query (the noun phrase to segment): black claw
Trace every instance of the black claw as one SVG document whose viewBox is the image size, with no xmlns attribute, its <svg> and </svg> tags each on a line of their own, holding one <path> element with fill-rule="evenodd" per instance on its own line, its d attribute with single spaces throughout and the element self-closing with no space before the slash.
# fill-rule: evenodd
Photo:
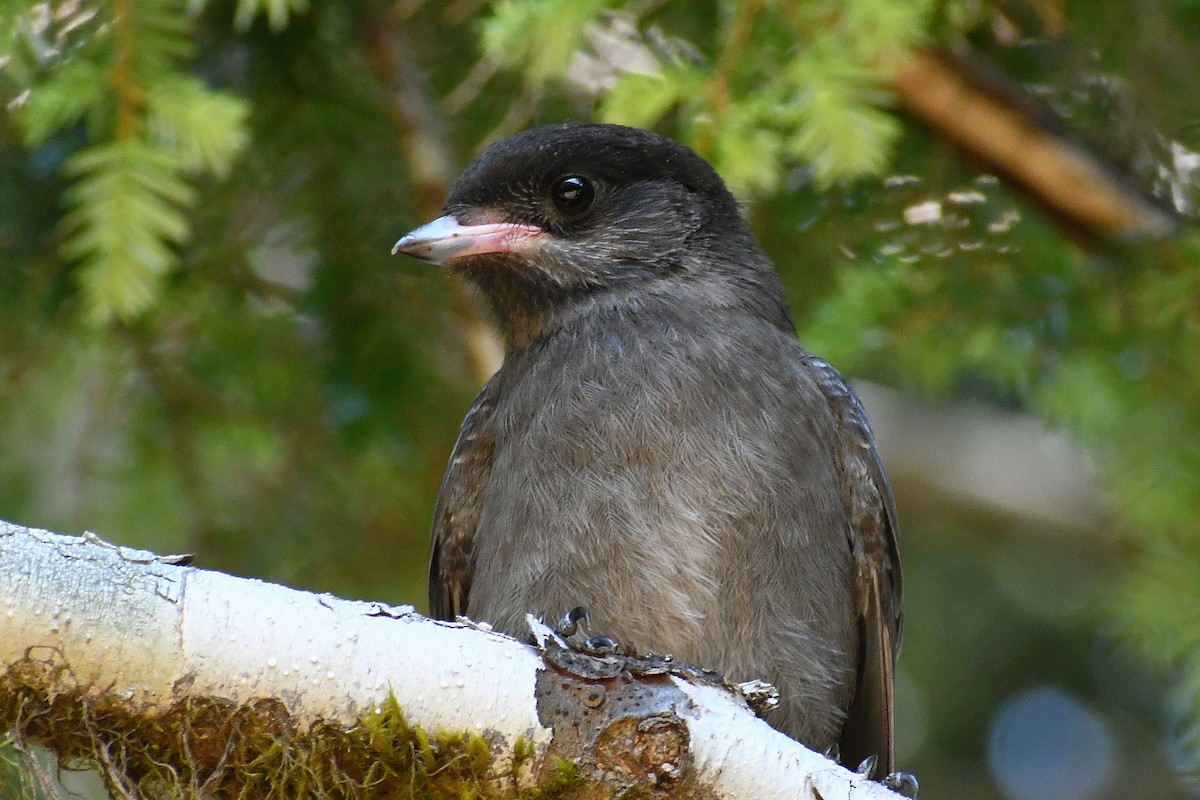
<svg viewBox="0 0 1200 800">
<path fill-rule="evenodd" d="M 881 783 L 887 788 L 913 800 L 916 800 L 919 788 L 916 776 L 911 773 L 905 772 L 893 772 L 882 779 Z"/>
<path fill-rule="evenodd" d="M 856 771 L 859 775 L 865 778 L 870 779 L 873 775 L 878 764 L 879 759 L 877 755 L 870 755 L 860 763 Z"/>
<path fill-rule="evenodd" d="M 556 627 L 556 632 L 565 638 L 573 637 L 578 631 L 581 625 L 586 627 L 590 619 L 589 613 L 586 607 L 578 606 L 569 611 L 561 618 Z"/>
<path fill-rule="evenodd" d="M 822 754 L 823 756 L 832 761 L 840 763 L 840 747 L 838 743 L 834 742 L 825 749 Z"/>
<path fill-rule="evenodd" d="M 586 640 L 584 647 L 589 652 L 598 655 L 605 655 L 610 654 L 616 651 L 618 647 L 618 643 L 612 638 L 607 636 L 595 636 Z"/>
<path fill-rule="evenodd" d="M 611 637 L 599 635 L 591 636 L 589 630 L 591 619 L 588 609 L 583 606 L 577 606 L 568 611 L 557 623 L 555 630 L 571 647 L 594 656 L 606 656 L 619 651 L 619 643 Z"/>
</svg>

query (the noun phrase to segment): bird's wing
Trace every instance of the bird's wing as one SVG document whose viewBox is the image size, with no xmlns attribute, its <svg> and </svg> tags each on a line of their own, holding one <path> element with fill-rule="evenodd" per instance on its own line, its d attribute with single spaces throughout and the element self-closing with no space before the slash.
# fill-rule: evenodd
<svg viewBox="0 0 1200 800">
<path fill-rule="evenodd" d="M 827 400 L 837 426 L 837 465 L 851 546 L 854 587 L 860 631 L 856 690 L 839 743 L 842 761 L 853 768 L 870 755 L 877 755 L 884 774 L 893 772 L 893 702 L 894 662 L 899 649 L 902 629 L 902 582 L 897 540 L 897 516 L 892 495 L 865 411 L 844 378 L 825 360 L 810 355 L 804 361 Z"/>
<path fill-rule="evenodd" d="M 475 565 L 474 538 L 491 469 L 495 439 L 489 423 L 495 406 L 497 381 L 494 377 L 480 393 L 465 417 L 443 481 L 434 515 L 428 589 L 431 614 L 437 618 L 451 620 L 466 614 L 468 598 Z"/>
</svg>

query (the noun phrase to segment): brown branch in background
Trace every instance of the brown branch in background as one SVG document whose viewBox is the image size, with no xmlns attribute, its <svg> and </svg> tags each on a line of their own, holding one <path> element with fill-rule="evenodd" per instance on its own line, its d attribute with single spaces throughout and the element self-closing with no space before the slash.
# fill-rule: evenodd
<svg viewBox="0 0 1200 800">
<path fill-rule="evenodd" d="M 117 96 L 117 139 L 122 140 L 130 139 L 138 133 L 139 122 L 137 113 L 144 101 L 142 90 L 137 84 L 133 65 L 135 57 L 133 5 L 132 0 L 116 0 L 113 13 L 113 25 L 116 60 L 108 76 Z"/>
<path fill-rule="evenodd" d="M 737 5 L 734 17 L 729 24 L 721 51 L 718 57 L 716 67 L 707 85 L 707 96 L 712 121 L 703 126 L 694 144 L 696 151 L 706 157 L 711 157 L 720 123 L 730 102 L 730 86 L 733 75 L 746 48 L 750 42 L 754 27 L 763 4 L 761 0 L 747 0 Z"/>
<path fill-rule="evenodd" d="M 1017 85 L 980 62 L 941 50 L 919 50 L 896 70 L 891 84 L 906 109 L 974 158 L 1028 194 L 1064 226 L 1078 233 L 1101 238 L 1166 238 L 1178 229 L 1179 218 L 1156 202 L 1127 175 L 1069 132 Z"/>
<path fill-rule="evenodd" d="M 498 64 L 490 59 L 482 58 L 475 65 L 461 82 L 442 99 L 442 107 L 448 112 L 452 114 L 460 112 L 478 97 L 484 85 L 494 77 L 499 70 Z"/>
<path fill-rule="evenodd" d="M 474 17 L 486 3 L 486 0 L 455 0 L 447 5 L 442 13 L 444 19 L 451 24 L 456 26 L 465 23 Z"/>
<path fill-rule="evenodd" d="M 485 138 L 484 145 L 489 144 L 511 136 L 528 127 L 543 98 L 542 88 L 527 85 L 513 98 L 505 115 L 498 124 L 491 129 Z"/>
<path fill-rule="evenodd" d="M 421 219 L 426 221 L 438 215 L 458 173 L 457 161 L 449 144 L 450 138 L 446 123 L 435 102 L 419 66 L 412 57 L 413 49 L 405 34 L 405 21 L 397 16 L 374 8 L 364 14 L 360 28 L 372 70 L 378 79 L 389 91 L 388 111 L 400 143 L 399 151 L 407 159 Z M 463 340 L 473 373 L 481 384 L 499 368 L 503 355 L 503 347 L 496 331 L 488 321 L 477 300 L 460 281 L 454 281 L 457 297 L 456 309 L 462 320 Z"/>
</svg>

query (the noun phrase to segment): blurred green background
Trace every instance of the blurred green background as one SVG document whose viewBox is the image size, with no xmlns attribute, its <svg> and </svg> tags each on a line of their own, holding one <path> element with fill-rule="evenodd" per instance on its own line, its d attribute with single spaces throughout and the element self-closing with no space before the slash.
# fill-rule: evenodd
<svg viewBox="0 0 1200 800">
<path fill-rule="evenodd" d="M 427 534 L 442 471 L 463 414 L 497 354 L 478 299 L 445 272 L 387 253 L 399 235 L 434 216 L 454 177 L 487 142 L 537 123 L 595 118 L 654 127 L 697 147 L 729 179 L 788 286 L 805 342 L 861 384 L 897 491 L 905 563 L 906 629 L 899 676 L 899 763 L 920 777 L 923 798 L 1180 798 L 1200 792 L 1200 244 L 1200 3 L 1190 0 L 943 2 L 905 0 L 374 2 L 120 0 L 0 4 L 0 428 L 0 519 L 169 552 L 195 552 L 197 565 L 348 596 L 424 605 Z M 915 49 L 937 48 L 986 63 L 1000 87 L 1045 109 L 1064 148 L 1112 171 L 1130 198 L 1149 191 L 1179 224 L 1176 230 L 1084 230 L 1047 216 L 1028 195 L 961 154 L 937 128 L 897 103 L 892 80 Z"/>
</svg>

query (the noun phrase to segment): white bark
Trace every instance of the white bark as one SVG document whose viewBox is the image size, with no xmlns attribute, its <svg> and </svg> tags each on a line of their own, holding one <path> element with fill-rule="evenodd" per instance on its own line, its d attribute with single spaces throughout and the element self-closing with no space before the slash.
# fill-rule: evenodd
<svg viewBox="0 0 1200 800">
<path fill-rule="evenodd" d="M 173 564 L 170 558 L 110 545 L 93 536 L 69 537 L 0 522 L 0 670 L 27 657 L 68 664 L 71 672 L 61 677 L 96 694 L 117 693 L 134 708 L 165 709 L 184 697 L 218 697 L 241 703 L 264 697 L 278 698 L 301 726 L 320 719 L 352 726 L 393 691 L 410 724 L 425 728 L 487 733 L 499 760 L 506 761 L 519 737 L 538 746 L 539 758 L 554 741 L 554 730 L 540 719 L 535 691 L 539 672 L 549 668 L 535 648 L 477 626 L 429 621 L 408 608 L 345 600 Z M 692 762 L 702 782 L 721 798 L 894 798 L 898 796 L 806 749 L 764 724 L 729 691 L 672 677 L 673 683 L 657 682 L 680 698 L 672 709 L 685 725 Z"/>
</svg>

